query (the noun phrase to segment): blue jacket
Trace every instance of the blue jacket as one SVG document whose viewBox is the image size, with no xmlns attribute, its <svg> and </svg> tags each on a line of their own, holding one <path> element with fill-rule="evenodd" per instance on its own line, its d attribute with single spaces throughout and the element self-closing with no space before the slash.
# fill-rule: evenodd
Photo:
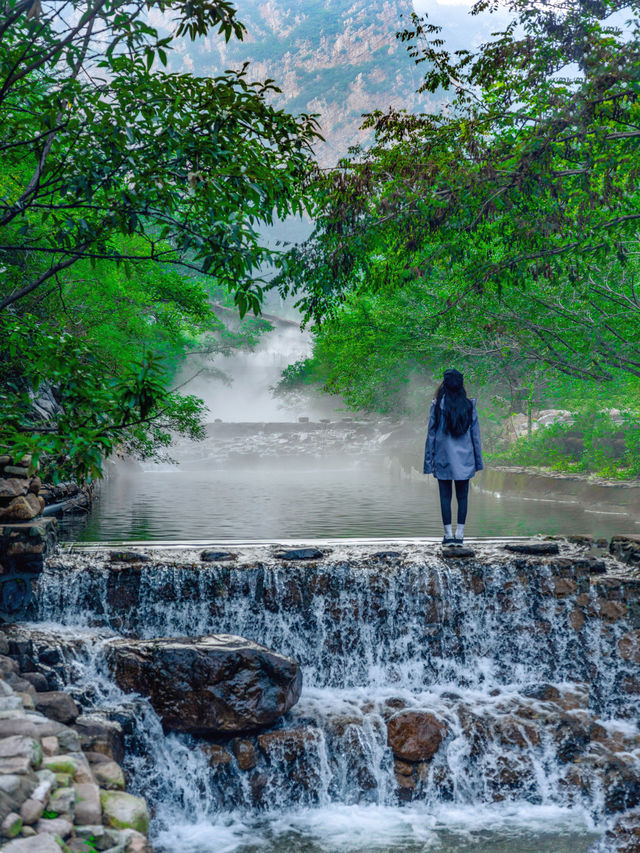
<svg viewBox="0 0 640 853">
<path fill-rule="evenodd" d="M 424 464 L 424 474 L 433 473 L 437 479 L 448 480 L 466 480 L 472 478 L 476 472 L 483 469 L 480 432 L 475 398 L 472 402 L 473 409 L 471 426 L 461 437 L 454 437 L 444 432 L 444 418 L 441 416 L 437 431 L 435 425 L 435 399 L 431 405 L 430 416 L 425 449 Z M 443 398 L 441 406 L 445 405 Z"/>
</svg>

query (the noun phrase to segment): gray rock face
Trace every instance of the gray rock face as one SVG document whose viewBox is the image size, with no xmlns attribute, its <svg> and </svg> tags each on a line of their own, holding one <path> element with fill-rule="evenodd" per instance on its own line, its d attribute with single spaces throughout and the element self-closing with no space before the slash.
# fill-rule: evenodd
<svg viewBox="0 0 640 853">
<path fill-rule="evenodd" d="M 47 691 L 37 693 L 35 699 L 35 706 L 38 711 L 44 714 L 48 717 L 64 724 L 73 723 L 79 715 L 79 710 L 73 698 L 68 694 L 61 691 Z"/>
<path fill-rule="evenodd" d="M 110 659 L 116 679 L 122 689 L 146 694 L 168 730 L 188 732 L 197 735 L 213 735 L 255 730 L 269 725 L 291 708 L 299 699 L 302 683 L 302 674 L 297 662 L 241 637 L 230 635 L 211 635 L 194 638 L 179 638 L 148 640 L 115 640 L 110 643 Z"/>
<path fill-rule="evenodd" d="M 9 842 L 3 849 L 3 853 L 60 853 L 60 847 L 51 834 L 44 834 L 28 838 L 19 839 Z"/>
</svg>

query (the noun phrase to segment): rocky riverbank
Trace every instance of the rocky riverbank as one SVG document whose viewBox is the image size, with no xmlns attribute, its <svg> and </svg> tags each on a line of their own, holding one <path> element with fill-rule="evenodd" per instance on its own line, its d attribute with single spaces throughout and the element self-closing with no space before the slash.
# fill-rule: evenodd
<svg viewBox="0 0 640 853">
<path fill-rule="evenodd" d="M 82 714 L 73 698 L 66 692 L 51 690 L 44 675 L 33 668 L 33 661 L 29 660 L 28 645 L 0 635 L 0 823 L 1 848 L 8 853 L 86 853 L 90 851 L 108 851 L 112 853 L 152 853 L 148 840 L 149 812 L 145 800 L 126 792 L 125 775 L 120 764 L 124 756 L 124 744 L 121 729 L 103 718 Z"/>
</svg>

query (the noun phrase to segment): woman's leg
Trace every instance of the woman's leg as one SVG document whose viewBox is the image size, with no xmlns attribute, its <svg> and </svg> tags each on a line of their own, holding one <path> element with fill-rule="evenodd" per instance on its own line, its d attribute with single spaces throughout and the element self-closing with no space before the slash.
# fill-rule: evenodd
<svg viewBox="0 0 640 853">
<path fill-rule="evenodd" d="M 457 505 L 457 523 L 455 539 L 463 539 L 468 506 L 469 480 L 455 480 L 455 486 Z"/>
<path fill-rule="evenodd" d="M 445 531 L 445 537 L 452 538 L 452 516 L 451 512 L 452 492 L 452 481 L 448 480 L 442 480 L 438 479 L 438 482 L 442 519 Z"/>
</svg>

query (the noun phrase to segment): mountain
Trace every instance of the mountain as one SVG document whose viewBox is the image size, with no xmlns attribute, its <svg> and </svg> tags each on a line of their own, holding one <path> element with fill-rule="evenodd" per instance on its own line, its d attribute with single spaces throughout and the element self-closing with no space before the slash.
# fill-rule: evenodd
<svg viewBox="0 0 640 853">
<path fill-rule="evenodd" d="M 249 61 L 249 76 L 254 80 L 273 79 L 283 91 L 273 101 L 292 112 L 318 113 L 326 143 L 319 145 L 316 153 L 322 165 L 333 165 L 350 145 L 366 142 L 370 135 L 359 130 L 363 113 L 391 107 L 413 111 L 433 107 L 447 97 L 415 94 L 422 80 L 423 66 L 416 66 L 395 33 L 410 25 L 409 17 L 414 9 L 421 15 L 427 14 L 431 22 L 442 26 L 442 36 L 450 48 L 474 48 L 508 21 L 508 13 L 501 5 L 493 15 L 471 16 L 465 0 L 353 0 L 236 0 L 238 16 L 248 29 L 243 42 L 232 39 L 228 44 L 216 34 L 191 42 L 179 40 L 171 60 L 171 70 L 214 76 L 229 68 L 238 68 Z M 167 25 L 167 20 L 159 19 L 154 23 Z"/>
<path fill-rule="evenodd" d="M 420 82 L 420 73 L 395 34 L 406 25 L 413 8 L 410 0 L 247 0 L 237 0 L 238 17 L 248 28 L 243 42 L 232 40 L 227 44 L 215 35 L 189 44 L 183 43 L 172 61 L 174 68 L 212 76 L 228 68 L 238 68 L 246 61 L 250 62 L 250 78 L 255 79 L 273 78 L 283 92 L 274 101 L 292 112 L 319 113 L 325 142 L 316 152 L 324 165 L 333 164 L 352 145 L 367 138 L 359 129 L 362 113 L 390 107 L 416 110 L 420 102 L 415 92 Z"/>
</svg>

